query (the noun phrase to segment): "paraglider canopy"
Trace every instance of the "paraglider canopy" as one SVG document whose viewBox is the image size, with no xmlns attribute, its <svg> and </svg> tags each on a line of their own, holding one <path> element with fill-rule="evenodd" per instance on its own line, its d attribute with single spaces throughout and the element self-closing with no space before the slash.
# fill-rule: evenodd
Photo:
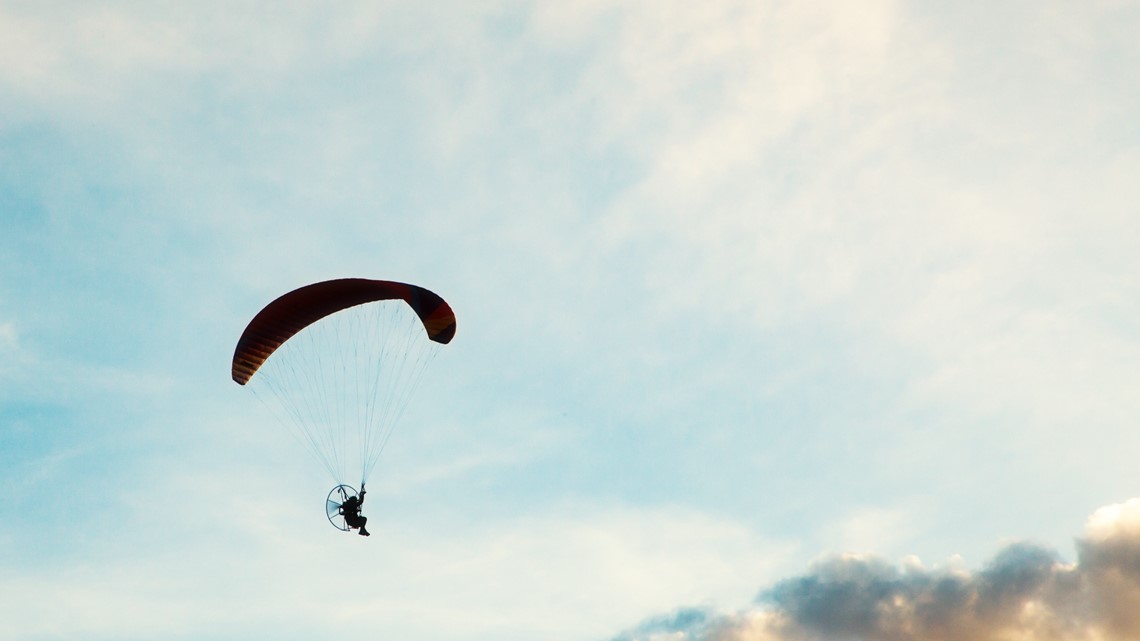
<svg viewBox="0 0 1140 641">
<path fill-rule="evenodd" d="M 348 482 L 351 474 L 364 484 L 427 367 L 440 347 L 453 339 L 457 324 L 451 308 L 441 297 L 423 287 L 391 281 L 350 278 L 309 284 L 278 297 L 255 315 L 237 341 L 230 372 L 235 382 L 248 388 L 276 414 L 278 420 L 324 466 L 339 485 Z"/>
<path fill-rule="evenodd" d="M 441 297 L 422 287 L 389 281 L 352 278 L 326 281 L 302 287 L 279 297 L 264 308 L 253 318 L 238 341 L 232 363 L 232 379 L 240 385 L 245 385 L 272 353 L 290 338 L 311 324 L 334 313 L 362 304 L 384 300 L 404 300 L 421 320 L 430 340 L 443 344 L 449 343 L 455 334 L 456 324 L 455 317 L 450 307 Z"/>
</svg>

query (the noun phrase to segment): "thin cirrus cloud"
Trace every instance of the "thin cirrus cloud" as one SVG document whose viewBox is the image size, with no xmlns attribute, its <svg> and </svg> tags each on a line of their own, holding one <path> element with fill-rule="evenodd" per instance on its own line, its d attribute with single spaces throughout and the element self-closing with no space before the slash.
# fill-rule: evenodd
<svg viewBox="0 0 1140 641">
<path fill-rule="evenodd" d="M 393 513 L 378 519 L 371 542 L 349 539 L 331 547 L 325 525 L 289 526 L 311 506 L 298 506 L 287 497 L 262 491 L 263 480 L 250 475 L 246 493 L 237 493 L 223 481 L 173 474 L 162 487 L 180 495 L 181 502 L 154 505 L 150 488 L 134 488 L 127 499 L 131 509 L 146 517 L 118 537 L 82 543 L 86 553 L 77 556 L 70 550 L 0 578 L 0 633 L 16 638 L 143 638 L 156 634 L 202 634 L 234 639 L 242 635 L 302 638 L 319 632 L 341 634 L 372 627 L 414 638 L 470 636 L 476 638 L 600 638 L 632 616 L 670 603 L 746 591 L 746 577 L 769 574 L 795 545 L 758 539 L 748 528 L 682 509 L 650 510 L 563 505 L 540 513 L 479 523 L 443 518 L 439 523 L 401 521 Z M 68 609 L 70 617 L 51 616 L 60 607 Z M 275 580 L 284 569 L 291 579 Z"/>
</svg>

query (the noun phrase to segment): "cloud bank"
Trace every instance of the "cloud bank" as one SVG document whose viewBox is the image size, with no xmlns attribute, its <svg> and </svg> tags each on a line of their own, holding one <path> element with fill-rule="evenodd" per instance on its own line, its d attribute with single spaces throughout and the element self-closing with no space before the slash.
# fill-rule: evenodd
<svg viewBox="0 0 1140 641">
<path fill-rule="evenodd" d="M 1064 563 L 1054 551 L 1024 541 L 1007 545 L 980 571 L 925 567 L 915 558 L 896 565 L 874 557 L 843 554 L 817 563 L 804 575 L 779 582 L 762 592 L 753 607 L 740 612 L 720 613 L 687 608 L 647 622 L 617 637 L 613 641 L 920 641 L 1110 641 L 1140 638 L 1140 497 L 1098 510 L 1088 521 L 1084 536 L 1077 541 L 1077 563 Z"/>
</svg>

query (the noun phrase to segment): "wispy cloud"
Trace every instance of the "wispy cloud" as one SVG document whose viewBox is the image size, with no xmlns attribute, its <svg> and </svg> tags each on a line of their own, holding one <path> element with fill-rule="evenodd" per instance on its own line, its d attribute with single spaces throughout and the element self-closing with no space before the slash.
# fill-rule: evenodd
<svg viewBox="0 0 1140 641">
<path fill-rule="evenodd" d="M 0 323 L 0 373 L 6 372 L 17 367 L 20 354 L 20 349 L 19 338 L 14 324 L 10 322 L 5 323 Z"/>
<path fill-rule="evenodd" d="M 175 469 L 151 485 L 122 488 L 101 518 L 74 522 L 46 539 L 61 548 L 45 562 L 30 558 L 9 564 L 0 582 L 0 635 L 13 638 L 143 638 L 175 635 L 240 636 L 244 631 L 269 628 L 289 639 L 320 631 L 344 634 L 369 628 L 412 637 L 536 638 L 569 639 L 604 635 L 629 617 L 676 602 L 746 593 L 750 577 L 773 574 L 794 545 L 763 539 L 740 524 L 683 509 L 657 509 L 561 504 L 544 511 L 506 519 L 460 519 L 441 509 L 410 512 L 381 497 L 370 511 L 371 539 L 339 534 L 311 518 L 312 506 L 300 504 L 286 487 L 274 486 L 261 471 L 212 477 Z M 69 609 L 66 618 L 51 615 L 61 607 Z"/>
<path fill-rule="evenodd" d="M 693 609 L 649 621 L 615 638 L 624 641 L 798 641 L 825 639 L 915 641 L 981 641 L 1016 638 L 1026 641 L 1122 641 L 1140 636 L 1140 498 L 1099 509 L 1087 522 L 1085 536 L 1077 541 L 1078 561 L 1063 563 L 1056 552 L 1031 543 L 1017 543 L 1006 546 L 981 570 L 927 567 L 914 558 L 898 566 L 876 557 L 844 555 L 820 561 L 807 574 L 779 582 L 762 592 L 754 608 L 730 613 Z"/>
</svg>

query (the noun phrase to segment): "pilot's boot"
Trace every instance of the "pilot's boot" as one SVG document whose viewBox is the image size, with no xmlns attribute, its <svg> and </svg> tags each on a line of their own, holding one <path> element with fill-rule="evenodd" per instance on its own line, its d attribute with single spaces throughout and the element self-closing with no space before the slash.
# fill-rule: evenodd
<svg viewBox="0 0 1140 641">
<path fill-rule="evenodd" d="M 361 527 L 359 531 L 359 535 L 364 536 L 370 536 L 370 533 L 363 527 Z"/>
</svg>

